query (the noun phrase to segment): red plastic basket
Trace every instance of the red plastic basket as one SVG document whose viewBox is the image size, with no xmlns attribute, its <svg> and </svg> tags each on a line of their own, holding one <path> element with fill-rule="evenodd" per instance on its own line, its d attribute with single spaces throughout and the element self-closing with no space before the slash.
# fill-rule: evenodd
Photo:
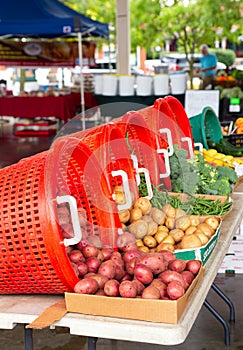
<svg viewBox="0 0 243 350">
<path fill-rule="evenodd" d="M 79 140 L 67 138 L 64 140 L 57 140 L 53 145 L 52 149 L 22 160 L 15 164 L 0 170 L 0 207 L 1 211 L 0 228 L 1 232 L 0 249 L 1 264 L 0 269 L 0 294 L 61 294 L 66 291 L 72 291 L 78 279 L 68 258 L 63 242 L 62 229 L 57 220 L 57 196 L 67 194 L 76 198 L 77 206 L 85 209 L 87 214 L 87 224 L 85 234 L 97 234 L 107 244 L 115 244 L 120 224 L 119 218 L 115 211 L 114 201 L 108 200 L 110 192 L 106 179 L 98 162 L 88 147 L 83 144 Z"/>
<path fill-rule="evenodd" d="M 173 96 L 167 96 L 163 99 L 167 102 L 175 116 L 180 131 L 182 144 L 183 148 L 187 150 L 188 152 L 188 156 L 190 159 L 193 155 L 194 144 L 193 139 L 192 131 L 188 116 L 187 115 L 183 106 L 179 100 Z"/>
<path fill-rule="evenodd" d="M 118 118 L 112 120 L 117 126 L 126 140 L 128 146 L 130 150 L 131 155 L 135 155 L 137 159 L 138 163 L 138 167 L 147 169 L 149 173 L 152 184 L 156 186 L 160 184 L 160 179 L 159 175 L 162 165 L 160 164 L 162 161 L 161 157 L 158 154 L 155 147 L 156 141 L 156 136 L 153 131 L 140 113 L 138 112 L 129 112 L 124 115 L 125 116 Z"/>
<path fill-rule="evenodd" d="M 158 163 L 159 170 L 160 184 L 163 184 L 166 189 L 171 190 L 171 183 L 169 175 L 170 170 L 169 165 L 168 156 L 165 160 L 164 150 L 168 150 L 170 140 L 169 135 L 160 132 L 160 128 L 161 129 L 166 127 L 168 130 L 171 123 L 170 119 L 167 124 L 162 124 L 161 116 L 162 112 L 159 112 L 154 106 L 150 106 L 145 108 L 138 111 L 139 115 L 144 119 L 147 124 L 148 128 L 150 131 L 150 141 L 154 149 L 158 155 L 159 162 Z M 168 121 L 168 117 L 164 116 L 164 120 Z"/>
<path fill-rule="evenodd" d="M 128 183 L 129 189 L 135 199 L 138 197 L 138 189 L 136 179 L 136 173 L 125 138 L 117 126 L 112 123 L 106 123 L 106 124 L 73 134 L 73 136 L 79 138 L 83 143 L 89 147 L 96 157 L 107 179 L 111 194 L 112 194 L 115 186 L 125 185 L 121 176 L 113 176 L 112 173 L 120 170 L 127 174 Z"/>
</svg>

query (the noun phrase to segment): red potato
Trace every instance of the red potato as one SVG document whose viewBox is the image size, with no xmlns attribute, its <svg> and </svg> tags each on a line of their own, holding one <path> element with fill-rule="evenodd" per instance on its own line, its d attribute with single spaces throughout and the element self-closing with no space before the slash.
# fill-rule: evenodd
<svg viewBox="0 0 243 350">
<path fill-rule="evenodd" d="M 137 250 L 132 250 L 126 251 L 123 255 L 123 259 L 125 263 L 126 263 L 135 257 L 139 257 L 141 256 L 141 252 L 140 251 L 136 249 Z"/>
<path fill-rule="evenodd" d="M 94 273 L 93 274 L 89 274 L 88 276 L 93 279 L 95 279 L 98 283 L 99 289 L 103 289 L 105 284 L 108 280 L 108 278 L 107 277 L 97 273 L 98 274 Z"/>
<path fill-rule="evenodd" d="M 136 264 L 136 266 L 134 268 L 134 277 L 140 281 L 144 284 L 146 285 L 151 283 L 153 279 L 153 274 L 150 268 L 149 267 L 142 264 Z"/>
<path fill-rule="evenodd" d="M 131 283 L 135 284 L 137 291 L 137 295 L 141 295 L 145 287 L 143 283 L 140 281 L 136 279 L 135 279 L 131 281 L 133 282 Z"/>
<path fill-rule="evenodd" d="M 73 268 L 74 272 L 77 276 L 78 277 L 79 277 L 79 273 L 78 268 L 76 263 L 71 262 L 71 264 Z"/>
<path fill-rule="evenodd" d="M 166 265 L 164 262 L 163 256 L 159 253 L 149 253 L 141 256 L 138 260 L 139 263 L 149 267 L 151 270 L 153 274 L 158 274 L 165 270 L 166 269 Z"/>
<path fill-rule="evenodd" d="M 124 247 L 123 245 L 122 251 L 124 252 L 132 250 L 136 250 L 137 249 L 138 251 L 138 248 L 136 244 L 137 243 L 127 243 Z"/>
<path fill-rule="evenodd" d="M 167 287 L 167 293 L 170 299 L 172 300 L 176 300 L 180 298 L 185 294 L 185 290 L 183 286 L 178 282 L 177 281 L 173 281 L 169 283 Z"/>
<path fill-rule="evenodd" d="M 71 262 L 77 263 L 80 262 L 84 262 L 85 260 L 85 259 L 81 251 L 77 249 L 74 249 L 74 251 L 73 249 L 69 255 L 69 258 Z"/>
<path fill-rule="evenodd" d="M 99 250 L 98 253 L 97 257 L 101 262 L 105 260 L 104 256 L 101 250 Z"/>
<path fill-rule="evenodd" d="M 131 250 L 131 247 L 135 247 L 133 248 L 136 249 L 136 238 L 132 234 L 128 232 L 124 232 L 123 234 L 119 235 L 117 242 L 117 245 L 120 250 L 124 251 Z"/>
<path fill-rule="evenodd" d="M 113 250 L 112 248 L 101 248 L 101 253 L 103 254 L 104 260 L 109 260 L 112 254 Z"/>
<path fill-rule="evenodd" d="M 88 241 L 83 239 L 84 240 L 82 240 L 78 243 L 77 244 L 77 249 L 81 250 L 86 246 L 88 245 Z"/>
<path fill-rule="evenodd" d="M 116 271 L 116 263 L 114 261 L 110 260 L 107 260 L 102 262 L 98 270 L 98 273 L 103 275 L 107 277 L 109 279 L 113 279 L 115 277 Z"/>
<path fill-rule="evenodd" d="M 78 262 L 77 264 L 78 274 L 79 272 L 79 277 L 82 277 L 88 273 L 88 267 L 86 263 L 84 262 Z"/>
<path fill-rule="evenodd" d="M 98 256 L 98 252 L 99 252 L 98 248 L 92 245 L 88 244 L 84 247 L 83 246 L 82 252 L 85 258 L 93 257 L 97 257 Z"/>
<path fill-rule="evenodd" d="M 63 238 L 72 238 L 74 237 L 74 233 L 72 224 L 64 224 L 63 226 L 62 224 L 61 230 Z"/>
<path fill-rule="evenodd" d="M 132 280 L 132 276 L 133 275 L 129 274 L 126 270 L 125 273 L 120 282 L 129 280 L 130 282 Z"/>
<path fill-rule="evenodd" d="M 120 283 L 119 290 L 120 296 L 126 298 L 135 298 L 137 295 L 137 286 L 132 282 L 134 281 L 123 281 Z"/>
<path fill-rule="evenodd" d="M 102 296 L 106 296 L 105 291 L 104 293 L 104 289 L 98 289 L 96 293 L 94 294 L 97 295 Z"/>
<path fill-rule="evenodd" d="M 151 286 L 151 285 L 147 287 L 143 290 L 141 297 L 142 296 L 143 299 L 158 299 L 156 300 L 160 299 L 160 293 L 159 289 L 154 286 Z"/>
<path fill-rule="evenodd" d="M 168 250 L 160 250 L 159 253 L 162 254 L 163 257 L 165 261 L 169 263 L 171 260 L 175 260 L 176 258 L 175 254 L 172 252 Z"/>
<path fill-rule="evenodd" d="M 114 279 L 111 279 L 107 281 L 104 286 L 104 292 L 106 296 L 110 296 L 115 297 L 119 296 L 119 285 L 120 285 L 118 281 Z"/>
<path fill-rule="evenodd" d="M 74 287 L 74 291 L 75 293 L 84 294 L 95 294 L 99 288 L 98 282 L 94 279 L 89 277 L 81 279 Z"/>
<path fill-rule="evenodd" d="M 117 265 L 124 269 L 124 259 L 123 261 L 122 257 L 120 257 L 117 255 L 112 255 L 110 259 L 111 260 L 115 262 L 116 264 Z"/>
<path fill-rule="evenodd" d="M 116 272 L 114 278 L 115 279 L 119 281 L 122 279 L 125 274 L 125 272 L 124 268 L 118 265 L 116 265 Z"/>
<path fill-rule="evenodd" d="M 202 265 L 202 262 L 199 260 L 188 260 L 186 266 L 186 270 L 190 271 L 195 275 L 193 276 L 197 275 Z"/>
<path fill-rule="evenodd" d="M 153 286 L 157 288 L 160 292 L 160 298 L 165 297 L 167 294 L 167 286 L 161 279 L 157 278 L 155 279 L 151 282 L 150 286 Z"/>
<path fill-rule="evenodd" d="M 80 227 L 85 227 L 86 225 L 87 219 L 86 212 L 84 208 L 78 208 L 78 214 Z"/>
<path fill-rule="evenodd" d="M 139 258 L 136 257 L 132 258 L 129 262 L 128 260 L 125 264 L 125 269 L 128 274 L 133 275 L 134 273 L 134 268 L 137 262 L 137 259 Z"/>
<path fill-rule="evenodd" d="M 63 215 L 58 214 L 58 221 L 59 225 L 63 227 L 65 225 L 69 225 L 70 223 L 70 215 L 65 215 L 61 214 Z"/>
<path fill-rule="evenodd" d="M 101 263 L 101 261 L 96 257 L 91 257 L 87 258 L 85 262 L 88 268 L 88 272 L 92 272 L 96 273 L 97 272 L 99 267 Z"/>
<path fill-rule="evenodd" d="M 189 286 L 193 281 L 195 277 L 193 273 L 190 271 L 184 270 L 186 271 L 182 271 L 181 274 L 184 279 L 188 285 L 188 288 Z"/>
<path fill-rule="evenodd" d="M 164 283 L 168 285 L 170 282 L 174 281 L 179 282 L 185 289 L 187 286 L 187 285 L 181 274 L 175 271 L 167 270 L 165 270 L 158 276 Z"/>
<path fill-rule="evenodd" d="M 99 237 L 100 236 L 98 236 L 94 234 L 89 236 L 88 237 L 88 245 L 94 246 L 99 249 L 101 249 L 102 245 L 102 243 Z"/>
<path fill-rule="evenodd" d="M 176 271 L 180 273 L 185 270 L 186 266 L 186 261 L 181 259 L 177 259 L 170 261 L 168 265 L 168 269 L 173 270 L 171 271 Z"/>
<path fill-rule="evenodd" d="M 63 216 L 61 215 L 65 216 L 69 216 L 70 218 L 70 213 L 69 209 L 65 206 L 61 206 L 60 208 L 59 206 L 57 210 L 58 216 Z"/>
</svg>

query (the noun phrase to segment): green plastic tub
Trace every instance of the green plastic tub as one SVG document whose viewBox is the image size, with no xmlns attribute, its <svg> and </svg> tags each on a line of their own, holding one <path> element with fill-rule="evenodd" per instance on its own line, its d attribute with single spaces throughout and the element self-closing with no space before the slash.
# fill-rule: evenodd
<svg viewBox="0 0 243 350">
<path fill-rule="evenodd" d="M 201 113 L 197 115 L 193 116 L 189 119 L 192 131 L 193 139 L 194 139 L 194 143 L 201 143 L 205 149 L 209 149 L 207 142 L 208 139 L 212 140 L 217 143 L 223 138 L 221 127 L 219 120 L 217 116 L 211 107 L 205 107 Z"/>
</svg>

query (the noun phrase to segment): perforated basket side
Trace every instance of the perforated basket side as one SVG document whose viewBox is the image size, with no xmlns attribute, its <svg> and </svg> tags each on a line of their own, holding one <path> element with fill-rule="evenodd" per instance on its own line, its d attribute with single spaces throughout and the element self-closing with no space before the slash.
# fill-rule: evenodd
<svg viewBox="0 0 243 350">
<path fill-rule="evenodd" d="M 69 289 L 62 282 L 56 272 L 46 248 L 44 235 L 48 235 L 53 236 L 55 231 L 49 221 L 50 217 L 46 201 L 44 197 L 44 168 L 47 155 L 47 151 L 22 160 L 18 163 L 0 170 L 0 208 L 1 212 L 0 227 L 1 234 L 0 247 L 0 257 L 1 261 L 0 270 L 0 294 L 32 294 L 36 293 L 41 294 L 57 294 L 62 293 Z M 43 220 L 47 221 L 43 230 Z"/>
</svg>

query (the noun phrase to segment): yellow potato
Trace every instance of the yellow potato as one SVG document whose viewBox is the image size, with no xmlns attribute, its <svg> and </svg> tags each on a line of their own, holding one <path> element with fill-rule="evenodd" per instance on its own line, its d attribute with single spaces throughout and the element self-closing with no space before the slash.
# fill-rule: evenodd
<svg viewBox="0 0 243 350">
<path fill-rule="evenodd" d="M 197 229 L 198 228 L 194 226 L 190 226 L 185 230 L 185 234 L 188 235 L 193 234 Z"/>
<path fill-rule="evenodd" d="M 175 242 L 175 241 L 173 237 L 169 235 L 167 235 L 162 242 L 162 243 L 166 243 L 173 244 L 174 246 Z"/>
<path fill-rule="evenodd" d="M 151 236 L 145 236 L 143 239 L 143 241 L 144 245 L 150 248 L 155 248 L 157 246 L 157 242 L 155 238 Z"/>
<path fill-rule="evenodd" d="M 180 248 L 183 249 L 194 248 L 201 247 L 202 245 L 202 243 L 199 237 L 195 234 L 190 234 L 192 235 L 184 235 L 180 243 Z"/>
<path fill-rule="evenodd" d="M 173 244 L 167 243 L 160 243 L 157 247 L 156 251 L 158 252 L 162 250 L 167 250 L 173 252 L 174 252 L 175 248 Z"/>
<path fill-rule="evenodd" d="M 200 230 L 196 230 L 199 232 L 194 233 L 199 237 L 200 241 L 201 239 L 202 245 L 205 245 L 209 240 L 209 238 L 202 232 L 200 232 Z"/>
<path fill-rule="evenodd" d="M 164 239 L 168 236 L 168 233 L 167 232 L 163 230 L 159 230 L 159 232 L 158 230 L 154 237 L 156 240 L 159 245 L 163 240 Z"/>
<path fill-rule="evenodd" d="M 175 243 L 177 243 L 181 241 L 184 236 L 184 234 L 183 230 L 179 229 L 176 228 L 176 229 L 171 230 L 169 233 L 170 236 L 174 239 Z"/>
</svg>

